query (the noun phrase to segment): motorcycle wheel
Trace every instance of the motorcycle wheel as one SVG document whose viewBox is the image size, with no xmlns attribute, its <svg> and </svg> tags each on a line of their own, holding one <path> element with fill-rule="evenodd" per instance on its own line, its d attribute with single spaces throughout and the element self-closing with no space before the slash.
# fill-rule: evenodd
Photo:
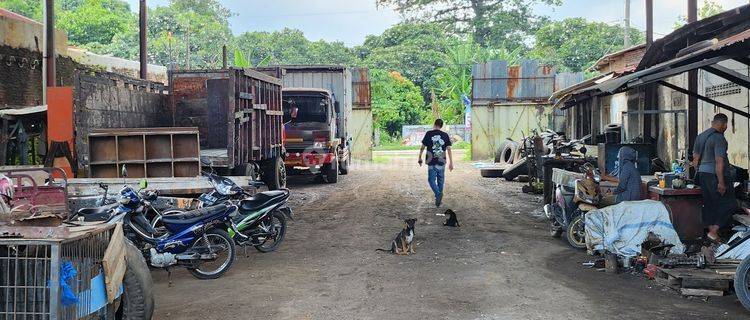
<svg viewBox="0 0 750 320">
<path fill-rule="evenodd" d="M 271 252 L 276 250 L 280 245 L 283 240 L 285 235 L 286 225 L 286 218 L 281 212 L 275 211 L 270 215 L 269 221 L 261 222 L 261 225 L 270 225 L 271 231 L 273 234 L 271 237 L 267 238 L 261 244 L 253 246 L 259 251 L 265 253 Z"/>
<path fill-rule="evenodd" d="M 565 238 L 570 245 L 574 248 L 579 249 L 586 249 L 585 234 L 584 215 L 580 214 L 573 218 L 569 224 L 565 231 Z"/>
<path fill-rule="evenodd" d="M 562 227 L 561 227 L 556 223 L 554 221 L 550 221 L 549 224 L 549 232 L 551 236 L 555 238 L 559 238 L 562 234 L 563 232 Z"/>
<path fill-rule="evenodd" d="M 188 268 L 188 271 L 195 277 L 199 279 L 216 279 L 222 276 L 232 265 L 235 259 L 235 247 L 234 242 L 225 230 L 214 229 L 205 233 L 201 239 L 196 240 L 190 250 L 201 252 L 200 246 L 205 246 L 208 251 L 212 253 L 217 253 L 217 258 L 211 261 L 200 261 L 197 268 Z"/>
<path fill-rule="evenodd" d="M 734 283 L 734 288 L 738 299 L 744 307 L 748 310 L 750 310 L 750 256 L 745 257 L 738 267 L 735 274 Z"/>
</svg>

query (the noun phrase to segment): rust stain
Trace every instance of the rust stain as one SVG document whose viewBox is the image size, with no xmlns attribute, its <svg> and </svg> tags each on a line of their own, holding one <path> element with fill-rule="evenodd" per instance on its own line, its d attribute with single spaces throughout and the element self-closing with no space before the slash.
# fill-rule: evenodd
<svg viewBox="0 0 750 320">
<path fill-rule="evenodd" d="M 553 69 L 553 67 L 549 65 L 545 65 L 543 66 L 542 67 L 542 74 L 544 75 L 548 75 L 552 73 Z"/>
<path fill-rule="evenodd" d="M 509 66 L 508 69 L 507 92 L 506 99 L 512 99 L 515 95 L 515 90 L 519 83 L 520 66 Z"/>
<path fill-rule="evenodd" d="M 354 91 L 356 91 L 356 95 L 355 108 L 369 109 L 371 105 L 370 88 L 369 78 L 369 74 L 368 69 L 360 68 L 358 74 L 358 78 L 354 86 Z"/>
</svg>

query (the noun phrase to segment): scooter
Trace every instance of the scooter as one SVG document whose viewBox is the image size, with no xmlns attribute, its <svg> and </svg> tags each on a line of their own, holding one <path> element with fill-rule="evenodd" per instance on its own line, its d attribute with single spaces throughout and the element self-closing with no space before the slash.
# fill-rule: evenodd
<svg viewBox="0 0 750 320">
<path fill-rule="evenodd" d="M 108 223 L 122 222 L 125 234 L 142 252 L 147 261 L 154 267 L 167 269 L 173 265 L 183 266 L 195 277 L 201 279 L 215 279 L 221 277 L 232 265 L 236 255 L 234 242 L 225 229 L 232 224 L 230 216 L 238 210 L 237 206 L 223 204 L 164 216 L 161 221 L 167 231 L 160 234 L 153 229 L 145 215 L 151 209 L 151 202 L 157 199 L 156 191 L 142 192 L 148 184 L 144 180 L 141 184 L 141 190 L 136 191 L 131 186 L 124 186 L 119 193 L 118 206 L 105 212 L 99 208 L 85 208 L 78 211 L 69 222 L 82 221 L 104 221 Z"/>
<path fill-rule="evenodd" d="M 280 245 L 284 238 L 287 219 L 293 220 L 293 212 L 286 204 L 290 194 L 289 189 L 284 188 L 277 190 L 261 192 L 250 194 L 240 187 L 230 179 L 205 170 L 202 174 L 215 187 L 212 191 L 202 194 L 198 199 L 198 208 L 210 208 L 217 205 L 223 205 L 237 206 L 239 210 L 231 216 L 231 222 L 228 232 L 238 246 L 252 246 L 262 253 L 275 251 Z M 169 210 L 151 220 L 151 225 L 156 230 L 164 230 L 160 222 L 163 218 L 179 212 L 174 210 Z M 250 185 L 256 188 L 262 187 L 263 182 L 250 181 Z"/>
<path fill-rule="evenodd" d="M 544 206 L 544 211 L 546 216 L 549 220 L 549 231 L 551 236 L 556 237 L 563 235 L 567 242 L 573 247 L 577 249 L 586 249 L 585 236 L 585 213 L 596 209 L 601 200 L 598 184 L 600 179 L 596 169 L 592 165 L 587 163 L 580 168 L 585 175 L 584 179 L 577 179 L 574 184 L 573 188 L 559 183 L 555 188 L 555 192 L 553 202 Z"/>
</svg>

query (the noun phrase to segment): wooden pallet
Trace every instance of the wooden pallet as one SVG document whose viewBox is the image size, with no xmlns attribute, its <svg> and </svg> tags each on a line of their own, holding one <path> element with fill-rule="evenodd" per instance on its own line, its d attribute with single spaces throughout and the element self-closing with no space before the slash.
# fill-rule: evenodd
<svg viewBox="0 0 750 320">
<path fill-rule="evenodd" d="M 670 269 L 660 268 L 655 278 L 658 283 L 675 290 L 686 296 L 721 296 L 731 289 L 733 279 L 733 275 L 717 272 L 717 270 L 725 270 L 728 268 L 712 269 L 678 268 Z"/>
</svg>

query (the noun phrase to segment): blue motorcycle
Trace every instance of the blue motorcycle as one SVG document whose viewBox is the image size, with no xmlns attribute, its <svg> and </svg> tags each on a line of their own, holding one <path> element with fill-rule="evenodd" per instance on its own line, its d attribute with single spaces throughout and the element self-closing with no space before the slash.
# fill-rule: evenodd
<svg viewBox="0 0 750 320">
<path fill-rule="evenodd" d="M 176 265 L 185 267 L 195 277 L 201 279 L 215 279 L 221 277 L 233 264 L 235 257 L 235 244 L 227 231 L 227 226 L 231 225 L 230 215 L 238 210 L 237 206 L 224 204 L 164 216 L 161 221 L 166 231 L 158 232 L 153 228 L 146 217 L 146 213 L 153 209 L 150 203 L 158 198 L 156 192 L 135 191 L 131 186 L 124 186 L 119 193 L 118 205 L 114 207 L 110 206 L 80 209 L 70 221 L 106 221 L 110 223 L 122 222 L 125 234 L 143 253 L 145 258 L 152 266 L 166 269 Z M 141 184 L 141 189 L 146 189 L 145 181 Z"/>
</svg>

